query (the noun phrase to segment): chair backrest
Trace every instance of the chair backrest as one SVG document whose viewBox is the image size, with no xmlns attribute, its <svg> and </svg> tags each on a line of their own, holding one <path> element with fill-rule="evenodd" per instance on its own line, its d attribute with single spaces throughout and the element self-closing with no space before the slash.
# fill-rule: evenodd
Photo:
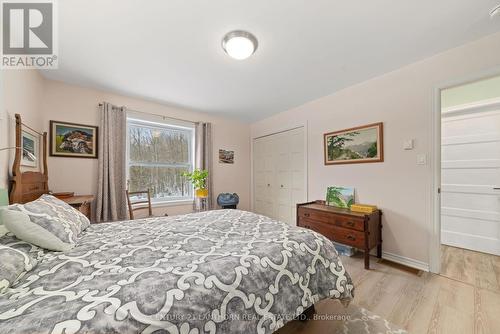
<svg viewBox="0 0 500 334">
<path fill-rule="evenodd" d="M 134 211 L 148 209 L 149 215 L 151 218 L 152 214 L 152 210 L 150 189 L 143 191 L 128 192 L 130 191 L 126 190 L 126 194 L 129 212 L 130 220 L 136 219 L 134 217 Z M 142 199 L 143 195 L 147 195 L 147 199 Z M 134 197 L 139 197 L 139 200 L 134 200 L 133 201 Z M 148 206 L 144 206 L 145 203 Z"/>
</svg>

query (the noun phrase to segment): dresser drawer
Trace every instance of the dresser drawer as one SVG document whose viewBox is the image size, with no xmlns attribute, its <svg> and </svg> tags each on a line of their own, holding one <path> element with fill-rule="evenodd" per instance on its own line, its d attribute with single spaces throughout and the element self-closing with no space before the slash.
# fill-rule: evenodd
<svg viewBox="0 0 500 334">
<path fill-rule="evenodd" d="M 316 221 L 309 220 L 304 218 L 299 218 L 299 226 L 302 227 L 310 229 L 319 233 L 330 239 L 334 238 L 333 237 L 333 226 L 329 224 Z"/>
<path fill-rule="evenodd" d="M 332 240 L 337 242 L 355 247 L 360 249 L 364 249 L 365 245 L 365 233 L 349 229 L 333 226 L 333 236 Z"/>
<path fill-rule="evenodd" d="M 319 233 L 323 235 L 329 239 L 337 242 L 355 247 L 362 249 L 365 247 L 365 233 L 359 231 L 335 226 L 331 224 L 315 221 L 309 220 L 305 218 L 299 217 L 299 226 L 307 228 Z"/>
<path fill-rule="evenodd" d="M 357 219 L 349 217 L 345 217 L 338 215 L 326 213 L 308 209 L 303 208 L 298 211 L 299 218 L 301 218 L 332 224 L 341 227 L 343 227 L 360 231 L 364 231 L 364 219 Z"/>
</svg>

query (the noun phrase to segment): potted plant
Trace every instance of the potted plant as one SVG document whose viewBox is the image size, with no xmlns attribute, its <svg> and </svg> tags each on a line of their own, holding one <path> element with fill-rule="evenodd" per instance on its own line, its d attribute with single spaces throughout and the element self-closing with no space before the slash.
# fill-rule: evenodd
<svg viewBox="0 0 500 334">
<path fill-rule="evenodd" d="M 182 174 L 188 181 L 192 182 L 193 185 L 195 189 L 195 193 L 196 197 L 203 198 L 209 197 L 208 196 L 208 190 L 206 186 L 206 183 L 208 175 L 208 171 L 204 170 L 196 169 L 191 173 L 187 172 L 185 172 Z"/>
</svg>

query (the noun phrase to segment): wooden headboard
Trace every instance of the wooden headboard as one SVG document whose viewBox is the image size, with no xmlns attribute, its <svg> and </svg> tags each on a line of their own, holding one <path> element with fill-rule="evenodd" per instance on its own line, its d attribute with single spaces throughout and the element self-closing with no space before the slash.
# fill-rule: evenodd
<svg viewBox="0 0 500 334">
<path fill-rule="evenodd" d="M 48 183 L 47 152 L 47 133 L 45 132 L 41 133 L 22 123 L 21 116 L 17 114 L 15 115 L 16 123 L 16 144 L 15 157 L 12 169 L 11 187 L 9 199 L 11 204 L 16 203 L 25 203 L 32 201 L 49 192 Z M 39 161 L 40 171 L 29 171 L 21 172 L 21 161 L 23 153 L 22 144 L 22 136 L 23 126 L 35 133 L 41 138 L 42 146 L 42 152 L 37 158 Z"/>
</svg>

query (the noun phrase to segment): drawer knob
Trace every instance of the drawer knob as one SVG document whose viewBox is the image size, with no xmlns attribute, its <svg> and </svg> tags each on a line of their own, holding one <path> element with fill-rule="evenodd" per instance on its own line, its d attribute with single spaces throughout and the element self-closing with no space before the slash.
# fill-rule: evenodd
<svg viewBox="0 0 500 334">
<path fill-rule="evenodd" d="M 304 213 L 305 218 L 306 217 L 309 217 L 311 215 L 308 213 Z"/>
<path fill-rule="evenodd" d="M 349 236 L 348 234 L 347 239 L 353 241 L 357 239 L 353 236 L 351 235 L 350 234 Z"/>
<path fill-rule="evenodd" d="M 346 223 L 348 224 L 346 225 L 353 227 L 354 227 L 355 223 L 354 225 L 354 222 L 350 221 Z"/>
</svg>

